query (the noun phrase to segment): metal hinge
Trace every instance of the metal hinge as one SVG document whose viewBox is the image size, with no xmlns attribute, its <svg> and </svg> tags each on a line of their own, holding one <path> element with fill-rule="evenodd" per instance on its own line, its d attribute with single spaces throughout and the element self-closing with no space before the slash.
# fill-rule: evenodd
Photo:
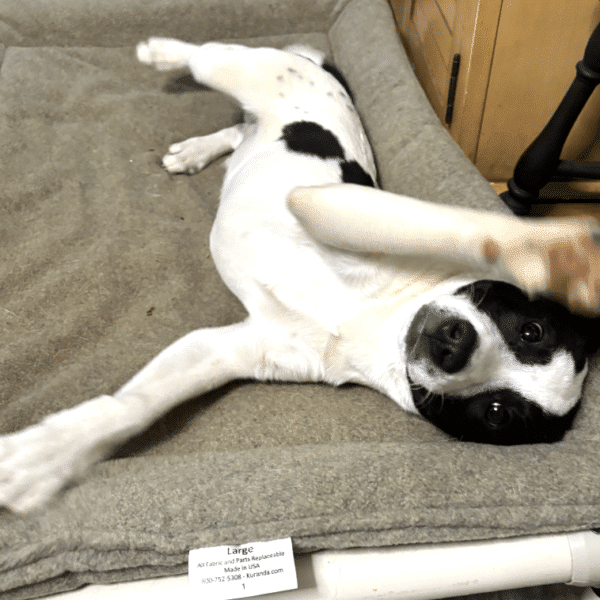
<svg viewBox="0 0 600 600">
<path fill-rule="evenodd" d="M 459 53 L 455 53 L 453 57 L 448 93 L 445 120 L 446 124 L 450 125 L 452 121 L 453 115 L 457 84 L 461 58 Z"/>
</svg>

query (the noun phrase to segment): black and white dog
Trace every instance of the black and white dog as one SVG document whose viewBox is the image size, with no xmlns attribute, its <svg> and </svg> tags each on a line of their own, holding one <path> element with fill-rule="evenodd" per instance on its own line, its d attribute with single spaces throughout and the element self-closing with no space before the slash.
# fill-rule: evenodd
<svg viewBox="0 0 600 600">
<path fill-rule="evenodd" d="M 462 440 L 502 444 L 558 441 L 571 424 L 579 405 L 590 350 L 588 322 L 539 294 L 552 295 L 577 312 L 596 314 L 599 309 L 600 254 L 597 223 L 589 219 L 529 220 L 432 204 L 378 190 L 372 153 L 346 85 L 316 51 L 298 46 L 281 51 L 211 43 L 200 46 L 155 37 L 137 47 L 139 61 L 164 69 L 188 67 L 197 81 L 236 98 L 247 114 L 246 123 L 171 146 L 162 164 L 171 173 L 195 173 L 215 158 L 232 151 L 210 240 L 213 258 L 224 281 L 250 313 L 243 323 L 192 332 L 168 347 L 114 395 L 95 398 L 0 440 L 0 504 L 21 512 L 38 506 L 124 440 L 141 431 L 180 402 L 238 378 L 340 384 L 353 381 L 382 391 L 407 411 L 418 413 L 446 432 Z"/>
</svg>

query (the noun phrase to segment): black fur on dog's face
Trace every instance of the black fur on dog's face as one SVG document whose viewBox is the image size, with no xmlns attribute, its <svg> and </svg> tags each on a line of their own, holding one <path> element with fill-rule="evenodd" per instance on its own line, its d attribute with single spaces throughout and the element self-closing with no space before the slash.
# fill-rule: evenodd
<svg viewBox="0 0 600 600">
<path fill-rule="evenodd" d="M 541 298 L 530 301 L 521 290 L 507 283 L 483 280 L 462 287 L 452 294 L 445 295 L 422 307 L 413 318 L 407 337 L 407 371 L 415 406 L 422 416 L 447 433 L 461 440 L 504 445 L 558 442 L 570 427 L 579 408 L 583 384 L 587 371 L 587 358 L 597 347 L 594 322 L 571 314 L 557 303 Z"/>
</svg>

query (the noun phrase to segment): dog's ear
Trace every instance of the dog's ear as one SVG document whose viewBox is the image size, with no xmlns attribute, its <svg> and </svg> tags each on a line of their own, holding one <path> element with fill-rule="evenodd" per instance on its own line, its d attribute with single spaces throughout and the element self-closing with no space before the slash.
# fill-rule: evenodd
<svg viewBox="0 0 600 600">
<path fill-rule="evenodd" d="M 586 340 L 586 352 L 590 355 L 594 354 L 600 350 L 600 318 L 593 318 L 579 317 L 580 321 L 581 330 Z"/>
<path fill-rule="evenodd" d="M 572 313 L 565 307 L 565 316 L 563 321 L 582 338 L 585 340 L 585 351 L 588 356 L 591 356 L 600 350 L 600 318 L 596 317 L 594 318 Z"/>
</svg>

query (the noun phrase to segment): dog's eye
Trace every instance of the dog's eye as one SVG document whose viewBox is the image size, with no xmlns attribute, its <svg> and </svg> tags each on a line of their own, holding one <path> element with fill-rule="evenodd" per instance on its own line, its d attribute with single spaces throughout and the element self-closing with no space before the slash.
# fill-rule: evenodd
<svg viewBox="0 0 600 600">
<path fill-rule="evenodd" d="M 491 426 L 498 427 L 505 426 L 510 420 L 510 413 L 500 402 L 496 401 L 490 404 L 486 412 L 485 417 L 487 421 Z"/>
<path fill-rule="evenodd" d="M 529 343 L 537 343 L 541 341 L 544 336 L 544 330 L 541 324 L 537 322 L 527 322 L 522 326 L 520 334 L 522 341 Z"/>
</svg>

